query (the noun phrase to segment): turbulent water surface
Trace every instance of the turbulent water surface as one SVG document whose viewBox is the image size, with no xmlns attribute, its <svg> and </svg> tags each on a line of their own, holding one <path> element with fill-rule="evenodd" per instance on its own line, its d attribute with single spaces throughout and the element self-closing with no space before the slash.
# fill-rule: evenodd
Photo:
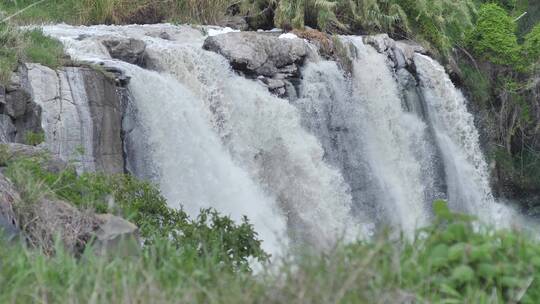
<svg viewBox="0 0 540 304">
<path fill-rule="evenodd" d="M 249 80 L 233 72 L 224 57 L 201 49 L 206 35 L 202 31 L 190 27 L 166 25 L 76 27 L 58 25 L 44 27 L 45 33 L 60 39 L 73 58 L 117 68 L 130 77 L 129 89 L 132 96 L 124 117 L 125 146 L 128 170 L 135 175 L 157 182 L 172 207 L 182 206 L 193 215 L 202 207 L 212 207 L 239 220 L 243 214 L 248 216 L 263 239 L 268 250 L 275 252 L 280 245 L 300 241 L 323 247 L 331 245 L 335 240 L 368 236 L 376 226 L 390 224 L 411 234 L 417 227 L 427 224 L 431 218 L 430 203 L 437 198 L 448 199 L 452 208 L 484 216 L 505 213 L 495 202 L 489 186 L 487 170 L 472 117 L 467 111 L 465 98 L 452 84 L 441 66 L 428 57 L 416 53 L 414 60 L 418 75 L 414 77 L 404 69 L 397 70 L 388 56 L 363 43 L 362 37 L 341 37 L 342 43 L 350 47 L 351 70 L 345 73 L 336 62 L 312 58 L 304 65 L 298 98 L 291 101 L 274 97 L 258 80 Z M 131 37 L 143 40 L 147 45 L 146 69 L 113 59 L 99 41 L 108 37 Z M 169 33 L 170 39 L 161 39 L 159 33 Z"/>
</svg>

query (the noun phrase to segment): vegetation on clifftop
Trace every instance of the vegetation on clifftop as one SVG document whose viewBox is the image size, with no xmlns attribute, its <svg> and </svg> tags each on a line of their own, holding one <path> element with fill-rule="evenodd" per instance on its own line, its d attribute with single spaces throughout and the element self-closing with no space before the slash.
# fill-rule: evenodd
<svg viewBox="0 0 540 304">
<path fill-rule="evenodd" d="M 38 63 L 54 68 L 61 65 L 64 55 L 63 47 L 60 42 L 46 36 L 38 29 L 27 31 L 23 31 L 14 27 L 9 24 L 0 22 L 0 85 L 8 83 L 12 73 L 17 67 L 20 62 L 26 61 Z"/>
<path fill-rule="evenodd" d="M 109 213 L 118 215 L 134 223 L 138 227 L 147 247 L 166 240 L 173 248 L 196 248 L 201 256 L 211 255 L 216 261 L 237 269 L 248 268 L 248 259 L 266 260 L 268 255 L 261 250 L 261 242 L 246 218 L 239 224 L 211 209 L 203 209 L 197 217 L 193 219 L 182 210 L 173 209 L 168 206 L 166 201 L 157 188 L 147 182 L 140 181 L 128 175 L 116 175 L 112 176 L 96 173 L 85 173 L 78 176 L 73 168 L 57 173 L 46 171 L 47 155 L 37 157 L 6 160 L 5 175 L 11 179 L 21 194 L 23 200 L 27 203 L 34 204 L 44 197 L 61 199 L 72 204 L 81 209 L 99 213 Z"/>
</svg>

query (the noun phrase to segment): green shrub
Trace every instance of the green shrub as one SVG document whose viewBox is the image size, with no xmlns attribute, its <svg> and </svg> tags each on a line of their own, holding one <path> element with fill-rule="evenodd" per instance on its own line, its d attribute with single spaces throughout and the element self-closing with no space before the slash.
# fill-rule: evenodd
<svg viewBox="0 0 540 304">
<path fill-rule="evenodd" d="M 83 209 L 93 209 L 99 213 L 114 213 L 127 219 L 139 227 L 140 233 L 148 246 L 165 239 L 178 248 L 189 246 L 197 249 L 200 255 L 207 255 L 211 252 L 216 260 L 236 269 L 248 268 L 248 258 L 254 258 L 264 262 L 268 256 L 261 248 L 261 242 L 246 217 L 240 223 L 236 223 L 226 216 L 222 216 L 212 209 L 202 209 L 197 218 L 192 219 L 182 210 L 169 208 L 165 199 L 157 188 L 147 182 L 140 181 L 128 175 L 109 176 L 97 173 L 85 173 L 79 176 L 74 170 L 68 170 L 58 173 L 49 172 L 43 169 L 47 159 L 39 158 L 24 158 L 10 161 L 5 174 L 12 179 L 27 201 L 36 202 L 45 195 L 49 196 L 54 195 Z"/>
<path fill-rule="evenodd" d="M 523 47 L 524 55 L 527 60 L 530 64 L 533 64 L 540 60 L 540 22 L 526 35 Z"/>
<path fill-rule="evenodd" d="M 27 145 L 36 146 L 44 142 L 45 140 L 45 136 L 44 132 L 35 132 L 29 131 L 25 133 L 25 142 Z"/>
<path fill-rule="evenodd" d="M 507 14 L 505 10 L 495 4 L 484 4 L 480 9 L 478 19 L 475 28 L 468 39 L 469 43 L 476 54 L 481 57 L 493 63 L 503 65 L 516 65 L 520 64 L 519 51 L 520 53 L 520 47 L 517 42 L 517 38 L 515 33 L 516 29 L 516 25 L 513 19 Z"/>
<path fill-rule="evenodd" d="M 128 303 L 134 301 L 158 303 L 392 303 L 400 302 L 415 303 L 537 303 L 540 299 L 540 244 L 520 232 L 507 230 L 496 230 L 476 224 L 471 217 L 451 212 L 443 201 L 435 203 L 433 208 L 436 214 L 433 225 L 419 230 L 415 239 L 411 240 L 392 237 L 384 233 L 372 240 L 337 245 L 331 252 L 290 252 L 271 266 L 262 268 L 257 274 L 235 271 L 215 258 L 219 253 L 208 251 L 201 255 L 198 249 L 190 243 L 178 248 L 166 239 L 161 239 L 144 248 L 140 255 L 103 257 L 96 256 L 89 249 L 80 260 L 66 253 L 59 247 L 55 256 L 49 257 L 21 246 L 9 246 L 0 242 L 0 303 L 25 302 L 46 299 L 46 303 L 85 302 L 92 298 L 98 303 Z"/>
</svg>

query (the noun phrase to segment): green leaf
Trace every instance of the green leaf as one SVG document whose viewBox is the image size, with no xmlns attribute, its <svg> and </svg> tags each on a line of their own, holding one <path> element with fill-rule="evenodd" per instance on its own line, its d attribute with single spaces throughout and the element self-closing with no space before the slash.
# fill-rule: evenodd
<svg viewBox="0 0 540 304">
<path fill-rule="evenodd" d="M 461 294 L 452 287 L 446 284 L 442 284 L 440 287 L 440 292 L 456 298 L 459 299 L 461 298 Z"/>
<path fill-rule="evenodd" d="M 474 280 L 474 270 L 470 267 L 466 265 L 461 265 L 454 269 L 451 276 L 453 280 L 458 282 L 461 283 L 465 283 L 470 282 Z"/>
<path fill-rule="evenodd" d="M 466 248 L 467 244 L 463 243 L 459 243 L 450 247 L 449 250 L 448 255 L 448 259 L 453 262 L 463 260 L 465 256 L 466 252 Z"/>
<path fill-rule="evenodd" d="M 430 254 L 429 259 L 430 262 L 433 266 L 438 267 L 442 266 L 447 263 L 448 259 L 448 246 L 445 244 L 439 244 L 433 248 Z"/>
<path fill-rule="evenodd" d="M 450 216 L 451 218 L 451 212 L 448 207 L 447 202 L 443 200 L 436 200 L 433 204 L 433 210 L 436 216 L 436 217 L 444 219 L 449 219 Z"/>
<path fill-rule="evenodd" d="M 491 264 L 485 263 L 483 263 L 478 265 L 477 270 L 478 274 L 483 278 L 487 279 L 491 279 L 496 277 L 498 271 L 497 267 Z"/>
</svg>

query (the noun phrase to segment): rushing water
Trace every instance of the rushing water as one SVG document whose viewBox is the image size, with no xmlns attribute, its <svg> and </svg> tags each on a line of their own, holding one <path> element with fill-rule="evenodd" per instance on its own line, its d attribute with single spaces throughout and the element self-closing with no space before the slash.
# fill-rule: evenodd
<svg viewBox="0 0 540 304">
<path fill-rule="evenodd" d="M 233 72 L 226 60 L 217 54 L 202 50 L 205 34 L 194 28 L 168 25 L 75 27 L 59 25 L 45 27 L 45 32 L 61 40 L 72 58 L 116 67 L 131 77 L 129 88 L 132 98 L 125 115 L 124 124 L 127 167 L 134 175 L 156 181 L 172 207 L 183 206 L 189 213 L 196 214 L 201 207 L 212 207 L 238 220 L 246 214 L 265 241 L 265 248 L 275 252 L 280 244 L 301 241 L 325 248 L 338 239 L 361 237 L 371 232 L 373 225 L 392 225 L 410 233 L 431 220 L 430 203 L 437 198 L 449 199 L 452 208 L 482 215 L 489 213 L 495 203 L 490 191 L 487 170 L 471 115 L 466 111 L 466 100 L 452 84 L 440 65 L 428 57 L 418 54 L 413 58 L 418 71 L 419 82 L 405 70 L 396 70 L 388 56 L 363 43 L 361 37 L 343 37 L 341 42 L 351 46 L 352 70 L 347 74 L 334 62 L 313 58 L 303 67 L 298 99 L 290 101 L 274 97 L 259 81 L 247 79 Z M 108 37 L 131 37 L 144 40 L 147 45 L 146 69 L 112 59 L 99 41 Z M 171 39 L 161 39 L 159 33 L 165 30 Z"/>
</svg>

